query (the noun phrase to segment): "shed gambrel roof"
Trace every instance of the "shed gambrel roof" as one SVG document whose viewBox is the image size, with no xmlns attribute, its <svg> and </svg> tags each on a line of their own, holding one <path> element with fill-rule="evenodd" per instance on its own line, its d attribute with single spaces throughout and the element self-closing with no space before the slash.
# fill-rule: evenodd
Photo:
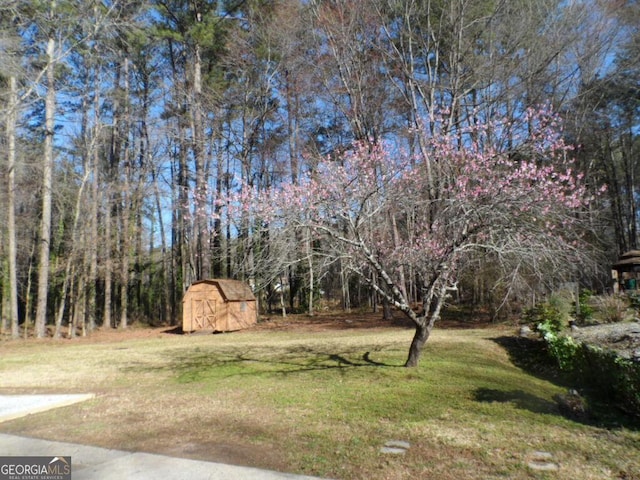
<svg viewBox="0 0 640 480">
<path fill-rule="evenodd" d="M 248 284 L 237 280 L 225 279 L 207 279 L 193 283 L 196 284 L 206 283 L 217 286 L 225 301 L 254 301 L 255 297 Z"/>
</svg>

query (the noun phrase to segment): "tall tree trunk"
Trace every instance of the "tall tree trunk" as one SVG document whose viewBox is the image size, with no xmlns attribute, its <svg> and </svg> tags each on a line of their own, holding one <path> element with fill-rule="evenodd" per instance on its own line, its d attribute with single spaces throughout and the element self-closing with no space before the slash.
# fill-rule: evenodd
<svg viewBox="0 0 640 480">
<path fill-rule="evenodd" d="M 10 292 L 9 294 L 10 286 L 8 264 L 8 258 L 0 258 L 2 265 L 2 271 L 3 275 L 0 284 L 1 297 L 0 308 L 0 335 L 4 335 L 8 331 L 10 320 L 10 309 L 9 300 Z"/>
<path fill-rule="evenodd" d="M 163 321 L 169 320 L 171 325 L 175 324 L 175 320 L 172 316 L 170 301 L 170 284 L 169 280 L 170 268 L 170 256 L 168 255 L 165 234 L 165 230 L 163 216 L 163 212 L 158 181 L 158 176 L 153 165 L 151 171 L 155 200 L 155 205 L 157 212 L 161 240 L 162 268 L 162 303 Z M 145 134 L 148 143 L 148 133 L 145 121 Z M 147 153 L 150 157 L 150 148 Z M 152 251 L 149 255 L 153 255 Z M 151 157 L 148 162 L 151 162 Z"/>
<path fill-rule="evenodd" d="M 190 254 L 189 236 L 187 230 L 187 224 L 186 219 L 189 212 L 189 199 L 188 195 L 189 183 L 188 150 L 187 150 L 185 129 L 183 125 L 179 125 L 179 162 L 178 185 L 178 227 L 179 281 L 177 302 L 180 299 L 188 287 L 194 280 L 189 260 Z"/>
<path fill-rule="evenodd" d="M 616 166 L 616 160 L 609 131 L 607 131 L 602 154 L 604 166 L 607 177 L 608 192 L 611 201 L 610 206 L 612 212 L 614 228 L 619 251 L 620 254 L 630 250 L 630 245 L 625 222 L 623 195 L 620 183 L 620 175 Z"/>
<path fill-rule="evenodd" d="M 122 119 L 121 95 L 117 91 L 113 96 L 113 120 L 111 128 L 111 136 L 109 158 L 109 164 L 107 169 L 106 178 L 104 233 L 104 263 L 105 267 L 104 280 L 104 300 L 103 325 L 112 328 L 117 328 L 117 323 L 113 317 L 113 310 L 112 306 L 114 285 L 114 254 L 118 245 L 114 231 L 114 222 L 117 229 L 117 215 L 119 211 L 117 206 L 120 199 L 118 191 L 118 178 L 120 166 L 120 157 L 122 153 L 121 125 Z M 120 85 L 122 72 L 120 64 L 116 69 L 114 83 L 118 91 Z"/>
<path fill-rule="evenodd" d="M 17 94 L 17 82 L 15 76 L 9 77 L 9 98 L 8 113 L 6 117 L 7 150 L 8 160 L 8 214 L 7 225 L 9 250 L 8 254 L 9 284 L 9 313 L 11 328 L 11 338 L 19 338 L 18 298 L 17 277 L 17 251 L 15 217 L 15 191 L 16 177 L 15 173 L 16 155 L 16 131 L 17 105 L 18 101 Z"/>
<path fill-rule="evenodd" d="M 308 262 L 308 266 L 309 270 L 308 275 L 309 280 L 308 305 L 308 315 L 313 317 L 314 313 L 314 291 L 315 285 L 313 257 L 313 253 L 311 235 L 311 231 L 307 229 L 306 236 L 306 254 Z"/>
<path fill-rule="evenodd" d="M 111 200 L 112 194 L 107 190 L 105 197 L 104 236 L 104 295 L 103 318 L 103 326 L 109 328 L 114 326 L 112 320 L 112 304 L 113 267 L 112 250 L 112 205 Z M 111 183 L 108 181 L 108 190 L 112 188 Z"/>
<path fill-rule="evenodd" d="M 637 249 L 638 241 L 638 211 L 636 198 L 637 192 L 635 181 L 635 171 L 637 159 L 634 154 L 633 150 L 634 136 L 631 126 L 630 126 L 622 142 L 621 154 L 624 171 L 624 181 L 626 196 L 626 216 L 628 220 L 628 236 L 629 250 L 633 250 Z M 628 119 L 629 125 L 633 124 L 633 119 Z"/>
<path fill-rule="evenodd" d="M 76 259 L 76 254 L 78 246 L 86 244 L 86 237 L 83 233 L 77 238 L 78 226 L 84 199 L 84 189 L 90 173 L 87 169 L 83 178 L 77 194 L 74 216 L 71 231 L 75 239 L 67 260 L 63 282 L 61 290 L 61 297 L 55 321 L 55 327 L 54 338 L 60 338 L 62 333 L 61 329 L 66 305 L 66 301 L 70 290 L 69 286 L 73 263 Z M 75 277 L 77 269 L 84 270 L 85 261 L 83 261 L 80 267 L 75 268 L 73 274 Z M 84 298 L 84 293 L 80 293 L 77 298 Z M 80 274 L 84 277 L 84 273 Z M 79 303 L 77 299 L 75 303 Z"/>
<path fill-rule="evenodd" d="M 23 327 L 23 335 L 25 339 L 28 337 L 28 332 L 29 328 L 32 323 L 32 288 L 33 272 L 35 257 L 35 250 L 38 242 L 34 239 L 29 257 L 29 263 L 27 275 L 27 283 L 25 291 L 25 315 Z"/>
<path fill-rule="evenodd" d="M 40 230 L 40 243 L 38 273 L 38 292 L 35 324 L 36 336 L 43 339 L 46 334 L 47 299 L 49 286 L 49 259 L 51 235 L 52 195 L 52 185 L 54 157 L 53 147 L 54 127 L 54 118 L 56 105 L 55 78 L 55 40 L 51 34 L 47 44 L 47 70 L 46 77 L 47 91 L 45 101 L 45 133 L 43 159 L 42 186 L 42 214 Z M 51 10 L 55 10 L 55 1 L 51 1 Z"/>
<path fill-rule="evenodd" d="M 195 194 L 195 217 L 196 255 L 195 262 L 196 276 L 198 280 L 211 276 L 211 254 L 207 224 L 208 220 L 206 212 L 208 191 L 207 186 L 207 174 L 205 166 L 204 129 L 202 109 L 202 69 L 201 46 L 197 43 L 194 47 L 193 68 L 193 88 L 190 101 L 191 111 L 193 150 L 196 177 Z M 194 13 L 196 22 L 202 23 L 202 12 L 196 9 Z"/>
<path fill-rule="evenodd" d="M 121 260 L 120 283 L 120 317 L 119 328 L 126 329 L 128 325 L 128 317 L 129 297 L 128 293 L 130 278 L 129 266 L 130 262 L 131 238 L 131 229 L 130 225 L 131 209 L 131 170 L 132 172 L 129 138 L 130 121 L 129 114 L 129 60 L 125 57 L 123 74 L 124 82 L 124 105 L 123 114 L 124 124 L 121 128 L 123 145 L 122 150 L 124 155 L 123 162 L 124 170 L 121 200 Z"/>
<path fill-rule="evenodd" d="M 97 289 L 96 287 L 98 271 L 98 217 L 100 193 L 99 192 L 99 155 L 98 140 L 100 136 L 101 129 L 100 110 L 100 90 L 96 81 L 94 87 L 93 110 L 93 133 L 90 145 L 89 159 L 90 167 L 91 187 L 89 217 L 89 240 L 88 245 L 89 269 L 87 283 L 87 327 L 89 331 L 93 331 L 96 327 L 97 311 Z"/>
<path fill-rule="evenodd" d="M 74 306 L 72 319 L 70 321 L 70 330 L 69 334 L 72 338 L 77 335 L 78 326 L 81 326 L 81 334 L 83 337 L 87 335 L 86 324 L 86 297 L 85 297 L 87 290 L 85 282 L 86 277 L 83 271 L 77 276 L 79 277 L 73 279 L 73 283 L 77 283 L 76 289 L 75 287 L 77 300 Z"/>
<path fill-rule="evenodd" d="M 340 260 L 340 278 L 342 298 L 342 307 L 345 312 L 351 312 L 351 295 L 349 282 L 350 280 L 349 275 L 341 260 Z"/>
<path fill-rule="evenodd" d="M 212 273 L 214 278 L 221 278 L 224 274 L 224 254 L 222 242 L 223 234 L 222 217 L 223 213 L 222 208 L 222 204 L 219 200 L 223 198 L 223 192 L 224 162 L 222 154 L 218 154 L 216 160 L 216 200 L 214 207 L 213 244 L 213 264 Z"/>
</svg>

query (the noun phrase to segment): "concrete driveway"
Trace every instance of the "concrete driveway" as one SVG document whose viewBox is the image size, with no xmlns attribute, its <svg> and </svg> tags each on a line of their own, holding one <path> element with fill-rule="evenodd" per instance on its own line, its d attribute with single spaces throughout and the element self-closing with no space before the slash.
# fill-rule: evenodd
<svg viewBox="0 0 640 480">
<path fill-rule="evenodd" d="M 157 455 L 145 453 L 131 452 L 9 435 L 0 433 L 0 456 L 14 456 L 71 457 L 72 473 L 73 480 L 158 480 L 244 480 L 248 479 L 263 480 L 293 479 L 304 480 L 318 480 L 318 478 L 246 467 Z M 0 395 L 0 422 L 87 400 L 94 397 L 91 393 L 84 395 Z"/>
</svg>

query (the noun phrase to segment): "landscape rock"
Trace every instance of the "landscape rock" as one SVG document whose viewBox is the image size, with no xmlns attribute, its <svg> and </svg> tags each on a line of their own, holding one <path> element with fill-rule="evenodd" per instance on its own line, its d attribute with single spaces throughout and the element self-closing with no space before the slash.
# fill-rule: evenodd
<svg viewBox="0 0 640 480">
<path fill-rule="evenodd" d="M 521 327 L 519 333 L 520 337 L 524 338 L 528 338 L 533 333 L 531 328 L 528 326 L 526 325 Z"/>
<path fill-rule="evenodd" d="M 410 443 L 405 441 L 397 440 L 389 440 L 385 444 L 380 450 L 381 453 L 392 454 L 405 454 L 410 447 Z"/>
<path fill-rule="evenodd" d="M 410 448 L 410 443 L 405 441 L 397 440 L 391 440 L 385 443 L 386 448 L 387 447 L 392 447 L 408 449 Z"/>
<path fill-rule="evenodd" d="M 532 458 L 536 460 L 542 461 L 543 460 L 548 461 L 552 459 L 553 458 L 553 454 L 549 452 L 541 451 L 534 451 L 532 455 Z"/>
<path fill-rule="evenodd" d="M 380 450 L 381 453 L 392 454 L 404 454 L 406 453 L 406 449 L 401 448 L 387 447 L 382 447 Z"/>
<path fill-rule="evenodd" d="M 571 336 L 576 340 L 588 345 L 593 345 L 613 351 L 622 358 L 640 361 L 640 325 L 636 322 L 628 323 L 617 323 L 601 325 L 587 326 L 582 327 L 578 330 L 572 332 Z"/>
<path fill-rule="evenodd" d="M 558 404 L 560 412 L 567 417 L 577 420 L 587 420 L 589 416 L 588 406 L 585 400 L 577 391 L 572 389 L 565 394 L 553 396 Z"/>
<path fill-rule="evenodd" d="M 556 471 L 559 469 L 559 465 L 553 461 L 553 456 L 550 452 L 536 451 L 530 457 L 530 459 L 527 464 L 530 469 L 537 471 Z"/>
<path fill-rule="evenodd" d="M 540 471 L 556 471 L 560 468 L 559 467 L 558 465 L 552 462 L 551 462 L 532 461 L 528 463 L 529 468 L 533 470 Z"/>
</svg>

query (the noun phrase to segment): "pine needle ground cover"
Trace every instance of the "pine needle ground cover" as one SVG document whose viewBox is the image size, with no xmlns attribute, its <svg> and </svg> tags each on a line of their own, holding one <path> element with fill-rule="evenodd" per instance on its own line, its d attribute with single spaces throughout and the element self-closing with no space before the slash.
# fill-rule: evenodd
<svg viewBox="0 0 640 480">
<path fill-rule="evenodd" d="M 413 331 L 400 327 L 371 328 L 258 329 L 230 334 L 186 336 L 172 334 L 160 329 L 131 332 L 110 332 L 83 340 L 0 342 L 0 393 L 97 393 L 92 401 L 1 423 L 0 432 L 85 444 L 253 466 L 339 479 L 518 479 L 539 478 L 572 479 L 640 478 L 640 431 L 622 416 L 607 422 L 572 420 L 561 415 L 553 397 L 565 393 L 568 386 L 515 362 L 504 341 L 512 332 L 497 328 L 436 330 L 428 343 L 419 368 L 402 368 Z M 384 453 L 380 450 L 390 441 L 405 442 L 410 446 L 402 453 Z M 552 470 L 532 468 L 542 454 Z"/>
</svg>

